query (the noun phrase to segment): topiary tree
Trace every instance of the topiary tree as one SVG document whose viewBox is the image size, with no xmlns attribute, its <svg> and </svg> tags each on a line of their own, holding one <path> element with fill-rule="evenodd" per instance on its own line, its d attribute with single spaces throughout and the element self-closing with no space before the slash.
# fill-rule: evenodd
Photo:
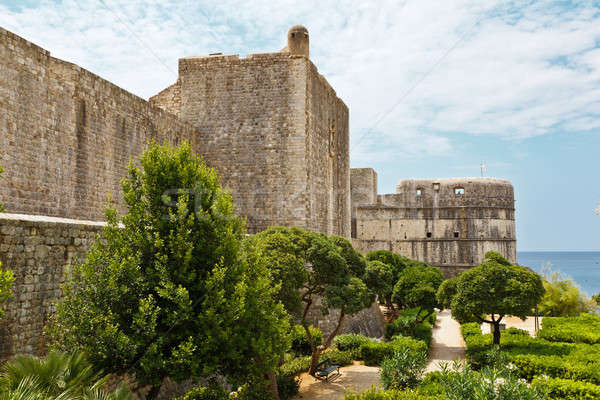
<svg viewBox="0 0 600 400">
<path fill-rule="evenodd" d="M 435 296 L 443 280 L 443 276 L 441 272 L 438 268 L 431 266 L 411 266 L 404 269 L 400 275 L 394 287 L 392 297 L 392 301 L 401 308 L 406 309 L 415 309 L 415 323 L 421 323 L 427 319 L 431 314 L 435 312 L 435 308 L 440 306 Z"/>
<path fill-rule="evenodd" d="M 438 292 L 438 299 L 441 304 L 450 305 L 453 317 L 462 323 L 474 321 L 491 324 L 494 329 L 494 344 L 500 344 L 500 323 L 505 315 L 512 315 L 524 319 L 540 301 L 544 293 L 544 289 L 541 276 L 523 266 L 513 265 L 496 252 L 488 252 L 485 256 L 485 260 L 482 264 L 460 274 L 455 281 L 444 286 Z M 490 320 L 486 319 L 485 315 L 490 315 Z M 455 285 L 455 289 L 451 288 Z"/>
<path fill-rule="evenodd" d="M 393 273 L 391 267 L 388 265 L 376 260 L 368 261 L 363 280 L 369 289 L 373 291 L 381 302 L 383 302 L 387 299 L 391 299 L 391 295 L 393 290 Z"/>
<path fill-rule="evenodd" d="M 219 186 L 219 176 L 191 152 L 187 143 L 178 148 L 153 144 L 141 156 L 138 168 L 132 162 L 128 169 L 128 176 L 122 183 L 126 214 L 119 218 L 115 209 L 108 209 L 104 238 L 93 245 L 85 261 L 72 267 L 72 278 L 63 287 L 64 295 L 47 330 L 55 348 L 63 350 L 83 349 L 98 368 L 117 373 L 133 373 L 140 384 L 153 386 L 148 396 L 153 399 L 166 376 L 178 381 L 220 373 L 236 384 L 271 372 L 288 346 L 289 321 L 284 308 L 275 298 L 276 294 L 263 256 L 251 243 L 241 244 L 245 231 L 243 223 L 234 213 L 230 194 Z"/>
<path fill-rule="evenodd" d="M 281 286 L 277 295 L 288 311 L 304 327 L 311 349 L 312 355 L 309 373 L 314 376 L 321 352 L 330 346 L 334 338 L 338 334 L 346 315 L 353 315 L 371 305 L 374 299 L 374 295 L 361 278 L 365 271 L 366 263 L 360 254 L 353 249 L 349 241 L 340 237 L 328 237 L 319 233 L 309 232 L 299 228 L 272 227 L 249 239 L 256 243 L 263 250 L 275 280 Z M 335 328 L 323 341 L 322 345 L 317 345 L 309 327 L 308 312 L 317 299 L 321 297 L 321 311 L 325 316 L 333 309 L 339 310 L 339 317 Z"/>
</svg>

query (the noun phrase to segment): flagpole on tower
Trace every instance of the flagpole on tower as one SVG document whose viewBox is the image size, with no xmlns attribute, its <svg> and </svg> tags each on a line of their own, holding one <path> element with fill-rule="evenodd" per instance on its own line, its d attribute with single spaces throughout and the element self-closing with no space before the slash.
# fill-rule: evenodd
<svg viewBox="0 0 600 400">
<path fill-rule="evenodd" d="M 482 162 L 480 166 L 481 173 L 481 177 L 483 177 L 485 172 L 486 172 L 486 166 L 484 162 Z"/>
</svg>

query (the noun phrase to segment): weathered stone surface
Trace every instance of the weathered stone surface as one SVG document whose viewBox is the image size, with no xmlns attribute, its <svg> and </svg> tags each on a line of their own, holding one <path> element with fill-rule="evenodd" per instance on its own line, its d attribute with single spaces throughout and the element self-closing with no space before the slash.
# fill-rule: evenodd
<svg viewBox="0 0 600 400">
<path fill-rule="evenodd" d="M 516 239 L 514 215 L 514 194 L 512 185 L 507 180 L 491 178 L 427 179 L 408 179 L 399 181 L 396 194 L 372 195 L 377 191 L 375 171 L 368 169 L 351 170 L 353 207 L 352 236 L 355 247 L 365 253 L 373 250 L 386 249 L 439 267 L 449 277 L 481 263 L 487 251 L 494 250 L 502 254 L 511 262 L 516 262 Z"/>
<path fill-rule="evenodd" d="M 103 224 L 63 219 L 21 215 L 0 214 L 0 260 L 5 268 L 10 268 L 15 274 L 14 296 L 2 305 L 6 313 L 0 321 L 0 359 L 4 359 L 12 355 L 21 353 L 32 354 L 42 354 L 45 350 L 45 342 L 42 329 L 54 311 L 54 304 L 61 294 L 61 285 L 64 281 L 68 267 L 75 258 L 83 259 L 90 245 L 101 232 Z M 27 243 L 36 243 L 36 245 L 27 245 Z"/>
</svg>

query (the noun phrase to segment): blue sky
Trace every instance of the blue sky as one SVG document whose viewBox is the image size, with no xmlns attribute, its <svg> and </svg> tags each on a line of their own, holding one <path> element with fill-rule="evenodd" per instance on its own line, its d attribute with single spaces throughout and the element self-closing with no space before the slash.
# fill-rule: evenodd
<svg viewBox="0 0 600 400">
<path fill-rule="evenodd" d="M 177 61 L 180 57 L 220 52 L 245 54 L 280 50 L 285 44 L 286 29 L 298 23 L 308 27 L 311 37 L 311 58 L 350 108 L 352 167 L 373 167 L 378 171 L 380 193 L 392 193 L 398 180 L 405 177 L 445 177 L 478 176 L 480 162 L 487 164 L 487 175 L 510 179 L 516 188 L 518 250 L 600 250 L 600 217 L 593 212 L 600 197 L 600 2 L 538 1 L 456 0 L 434 1 L 408 0 L 356 1 L 277 1 L 118 0 L 65 1 L 0 0 L 0 25 L 49 50 L 55 56 L 75 63 L 146 99 L 176 81 Z"/>
</svg>

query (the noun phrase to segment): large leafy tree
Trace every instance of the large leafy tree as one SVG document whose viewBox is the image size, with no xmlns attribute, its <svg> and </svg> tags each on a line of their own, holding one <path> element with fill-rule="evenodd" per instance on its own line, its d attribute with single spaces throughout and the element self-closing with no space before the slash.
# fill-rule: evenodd
<svg viewBox="0 0 600 400">
<path fill-rule="evenodd" d="M 156 394 L 165 376 L 180 380 L 218 373 L 226 375 L 234 382 L 241 382 L 251 376 L 262 376 L 272 370 L 287 347 L 288 316 L 276 296 L 265 261 L 254 246 L 241 247 L 245 229 L 242 221 L 234 215 L 231 195 L 220 187 L 218 175 L 191 152 L 187 143 L 178 148 L 153 144 L 140 158 L 138 167 L 132 163 L 122 184 L 127 213 L 119 218 L 115 209 L 108 209 L 104 238 L 93 245 L 85 261 L 72 267 L 72 278 L 64 286 L 64 297 L 57 305 L 57 312 L 48 329 L 56 348 L 63 350 L 82 349 L 89 355 L 92 362 L 105 370 L 118 373 L 133 372 L 140 383 L 152 385 L 151 398 Z"/>
<path fill-rule="evenodd" d="M 374 259 L 373 261 L 368 261 L 364 276 L 364 283 L 377 295 L 378 299 L 382 302 L 391 297 L 394 282 L 393 279 L 393 274 L 390 266 Z"/>
<path fill-rule="evenodd" d="M 573 280 L 562 274 L 558 271 L 552 271 L 549 265 L 543 269 L 543 282 L 545 293 L 539 305 L 539 311 L 543 316 L 559 317 L 576 316 L 582 313 L 590 312 L 596 309 L 598 305 L 594 299 L 588 297 Z"/>
<path fill-rule="evenodd" d="M 279 285 L 278 297 L 292 317 L 298 320 L 304 328 L 311 347 L 312 357 L 309 372 L 314 376 L 321 352 L 328 348 L 339 331 L 346 316 L 355 314 L 372 304 L 375 296 L 367 287 L 362 278 L 365 272 L 366 263 L 363 257 L 353 248 L 348 240 L 336 236 L 328 237 L 323 234 L 311 232 L 298 228 L 273 227 L 249 239 L 262 249 L 270 267 L 275 280 Z M 317 298 L 321 298 L 321 311 L 325 316 L 333 309 L 339 310 L 339 317 L 335 328 L 325 339 L 321 345 L 317 346 L 309 328 L 310 324 L 308 317 L 309 310 L 316 302 Z"/>
<path fill-rule="evenodd" d="M 454 280 L 442 286 L 438 292 L 438 299 L 440 303 L 451 308 L 452 314 L 459 322 L 474 321 L 491 324 L 494 328 L 494 344 L 500 344 L 500 324 L 505 315 L 512 315 L 525 319 L 540 301 L 544 293 L 544 288 L 541 277 L 536 273 L 523 266 L 513 265 L 497 252 L 488 252 L 485 256 L 485 260 L 482 264 L 462 273 Z M 486 319 L 488 314 L 490 319 Z"/>
<path fill-rule="evenodd" d="M 411 266 L 404 269 L 400 275 L 393 289 L 392 301 L 402 309 L 415 309 L 415 323 L 421 323 L 434 312 L 436 307 L 440 307 L 435 295 L 443 281 L 443 276 L 441 272 L 438 268 L 431 266 Z"/>
</svg>

